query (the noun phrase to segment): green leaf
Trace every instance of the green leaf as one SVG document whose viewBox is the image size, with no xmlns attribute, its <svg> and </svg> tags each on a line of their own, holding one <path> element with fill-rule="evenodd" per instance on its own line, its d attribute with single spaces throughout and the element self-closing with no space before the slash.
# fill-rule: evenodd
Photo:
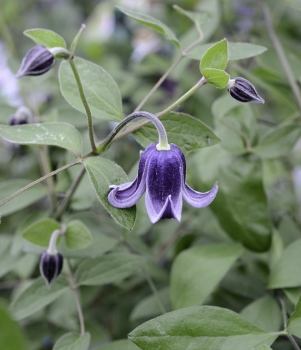
<svg viewBox="0 0 301 350">
<path fill-rule="evenodd" d="M 213 69 L 220 70 L 224 71 L 227 65 L 228 61 L 228 43 L 226 39 L 223 39 L 209 48 L 205 53 L 201 59 L 200 64 L 200 69 L 203 75 L 205 76 L 204 72 L 202 71 L 205 69 Z"/>
<path fill-rule="evenodd" d="M 41 278 L 36 279 L 33 283 L 14 299 L 10 307 L 10 311 L 17 320 L 20 320 L 32 315 L 46 306 L 55 300 L 63 293 L 68 289 L 69 285 L 65 278 L 61 277 L 55 279 L 50 288 L 48 289 L 45 284 L 45 281 Z"/>
<path fill-rule="evenodd" d="M 287 331 L 300 338 L 301 336 L 301 297 L 300 297 L 295 309 L 293 313 L 288 321 L 288 324 Z"/>
<path fill-rule="evenodd" d="M 47 48 L 60 47 L 66 48 L 66 43 L 64 39 L 61 36 L 54 32 L 50 30 L 42 29 L 36 28 L 38 29 L 31 29 L 24 31 L 24 35 L 25 35 L 33 40 L 37 45 L 41 45 L 47 47 Z"/>
<path fill-rule="evenodd" d="M 16 254 L 12 254 L 11 251 L 13 243 L 12 240 L 12 235 L 1 232 L 0 239 L 0 277 L 4 276 L 6 274 L 14 268 L 19 261 L 19 256 Z"/>
<path fill-rule="evenodd" d="M 65 334 L 58 339 L 53 348 L 53 350 L 88 350 L 90 343 L 90 334 L 86 332 L 82 337 L 80 334 L 74 332 L 70 332 L 70 333 Z"/>
<path fill-rule="evenodd" d="M 274 128 L 270 128 L 266 134 L 260 140 L 258 145 L 254 148 L 254 152 L 261 157 L 266 159 L 284 156 L 292 149 L 300 137 L 301 133 L 301 128 L 299 124 L 287 124 L 285 125 L 280 125 Z"/>
<path fill-rule="evenodd" d="M 182 309 L 165 314 L 149 321 L 139 326 L 129 334 L 129 339 L 131 340 L 142 349 L 153 350 L 161 349 L 168 350 L 199 349 L 222 350 L 242 350 L 242 343 L 244 350 L 252 350 L 256 346 L 264 344 L 272 344 L 277 335 L 267 333 L 248 322 L 244 318 L 230 310 L 212 306 L 202 306 Z"/>
<path fill-rule="evenodd" d="M 41 184 L 37 184 L 37 185 L 22 193 L 10 201 L 6 203 L 0 207 L 0 216 L 4 216 L 15 212 L 21 209 L 28 207 L 28 206 L 46 196 L 48 192 L 47 187 Z M 0 183 L 0 200 L 3 200 L 15 192 L 19 190 L 29 184 L 31 180 L 20 179 L 16 180 L 12 180 L 4 181 Z"/>
<path fill-rule="evenodd" d="M 236 60 L 245 59 L 256 56 L 261 54 L 267 50 L 267 48 L 263 46 L 247 43 L 236 43 L 228 42 L 228 53 L 229 51 L 228 58 L 230 60 Z M 204 45 L 198 46 L 191 50 L 187 53 L 187 56 L 193 59 L 200 60 L 201 58 L 206 52 L 211 46 L 212 48 L 213 43 L 209 43 Z"/>
<path fill-rule="evenodd" d="M 208 18 L 208 13 L 204 12 L 203 13 L 194 11 L 189 11 L 185 10 L 179 6 L 177 5 L 173 5 L 174 11 L 175 9 L 178 13 L 183 15 L 190 19 L 196 26 L 201 26 L 199 25 L 203 24 L 208 21 L 209 17 Z"/>
<path fill-rule="evenodd" d="M 268 295 L 256 300 L 243 309 L 240 314 L 246 319 L 255 325 L 264 330 L 268 332 L 278 331 L 282 324 L 282 314 L 278 304 L 275 299 Z"/>
<path fill-rule="evenodd" d="M 224 276 L 243 251 L 242 247 L 238 244 L 232 243 L 219 244 L 200 246 L 185 250 L 177 256 L 173 264 L 171 272 L 171 298 L 174 309 L 178 309 L 190 306 L 198 305 L 202 304 L 213 291 Z"/>
<path fill-rule="evenodd" d="M 95 349 L 96 350 L 137 350 L 141 349 L 139 348 L 129 340 L 119 340 L 117 341 L 113 341 L 113 342 Z"/>
<path fill-rule="evenodd" d="M 2 349 L 9 350 L 25 350 L 29 348 L 26 343 L 25 338 L 18 325 L 10 316 L 8 312 L 0 305 L 0 330 L 1 328 L 0 337 L 0 342 Z"/>
<path fill-rule="evenodd" d="M 120 6 L 117 6 L 118 9 L 125 14 L 139 23 L 144 25 L 149 28 L 165 36 L 165 38 L 173 42 L 174 45 L 178 48 L 180 48 L 180 44 L 174 33 L 167 26 L 157 19 L 151 16 L 144 13 L 137 12 Z"/>
<path fill-rule="evenodd" d="M 272 348 L 266 345 L 262 345 L 261 348 L 260 346 L 258 350 L 272 350 Z"/>
<path fill-rule="evenodd" d="M 121 96 L 117 85 L 110 75 L 101 67 L 84 59 L 75 57 L 74 62 L 78 71 L 81 81 L 87 102 L 90 108 L 92 115 L 96 118 L 104 120 L 116 121 L 117 122 L 123 119 Z M 68 103 L 76 109 L 85 114 L 86 112 L 79 94 L 78 88 L 70 65 L 67 61 L 63 61 L 60 66 L 59 73 L 59 77 L 61 92 Z"/>
<path fill-rule="evenodd" d="M 110 205 L 107 198 L 109 191 L 109 185 L 118 185 L 127 182 L 128 180 L 127 176 L 124 172 L 121 167 L 109 160 L 104 158 L 98 157 L 92 157 L 85 160 L 85 165 L 91 181 L 92 185 L 96 192 L 98 198 L 102 204 L 114 219 L 118 223 L 122 226 L 128 229 L 132 229 L 135 223 L 136 215 L 136 207 L 121 209 L 116 208 Z"/>
<path fill-rule="evenodd" d="M 131 275 L 136 271 L 140 269 L 145 261 L 144 258 L 138 255 L 121 253 L 117 254 L 107 255 L 93 259 L 86 260 L 81 263 L 76 271 L 76 280 L 79 285 L 102 285 L 116 282 L 121 280 Z"/>
<path fill-rule="evenodd" d="M 270 275 L 268 287 L 273 289 L 280 288 L 284 288 L 301 286 L 301 276 L 299 272 L 301 263 L 301 253 L 300 255 L 301 247 L 301 239 L 298 239 L 289 245 L 284 251 L 282 255 L 279 259 L 275 264 L 272 270 Z"/>
<path fill-rule="evenodd" d="M 68 150 L 80 156 L 81 151 L 81 136 L 78 130 L 74 128 L 71 124 L 54 122 L 52 123 L 32 124 L 20 125 L 16 126 L 0 125 L 0 136 L 6 140 L 15 143 L 26 145 L 47 145 L 60 147 Z"/>
<path fill-rule="evenodd" d="M 53 232 L 53 231 L 61 229 L 60 228 L 60 224 L 56 221 L 52 219 L 47 218 L 38 221 L 31 225 L 23 232 L 22 231 L 23 238 L 34 244 L 44 247 L 48 247 L 51 236 Z"/>
<path fill-rule="evenodd" d="M 208 126 L 199 120 L 185 113 L 180 113 L 172 112 L 163 116 L 160 119 L 165 127 L 168 135 L 169 142 L 174 143 L 186 154 L 192 151 L 198 150 L 198 149 L 217 144 L 220 140 Z M 158 132 L 151 122 L 133 133 L 138 142 L 144 147 L 146 147 L 151 143 L 158 141 Z"/>
<path fill-rule="evenodd" d="M 91 233 L 90 232 L 86 225 L 84 225 L 81 221 L 77 220 L 74 220 L 69 222 L 66 227 L 65 239 L 65 243 L 68 249 L 82 249 L 90 245 L 92 241 Z"/>
<path fill-rule="evenodd" d="M 221 88 L 225 88 L 227 85 L 229 81 L 229 74 L 222 70 L 216 69 L 207 68 L 203 69 L 202 73 L 207 82 L 216 87 Z"/>
</svg>

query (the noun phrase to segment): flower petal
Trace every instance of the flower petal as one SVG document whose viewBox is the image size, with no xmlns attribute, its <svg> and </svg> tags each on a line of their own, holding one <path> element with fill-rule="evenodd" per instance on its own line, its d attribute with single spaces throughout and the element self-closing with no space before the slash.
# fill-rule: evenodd
<svg viewBox="0 0 301 350">
<path fill-rule="evenodd" d="M 179 221 L 181 219 L 182 201 L 181 191 L 183 180 L 183 165 L 181 159 L 178 154 L 173 152 L 173 150 L 164 150 L 160 151 L 156 150 L 150 155 L 148 165 L 147 163 L 146 194 L 145 202 L 148 214 L 152 223 L 156 222 L 162 218 L 174 218 Z"/>
<path fill-rule="evenodd" d="M 132 206 L 136 204 L 136 203 L 141 197 L 145 191 L 146 175 L 144 174 L 149 157 L 149 155 L 153 153 L 155 149 L 155 144 L 151 144 L 142 154 L 140 159 L 137 178 L 133 182 L 129 182 L 119 185 L 111 185 L 110 188 L 111 191 L 108 196 L 108 200 L 111 205 L 118 208 L 127 208 Z"/>
<path fill-rule="evenodd" d="M 217 181 L 210 191 L 204 193 L 196 191 L 191 188 L 185 183 L 183 184 L 182 191 L 182 195 L 184 200 L 190 205 L 197 208 L 202 208 L 208 206 L 214 199 L 216 195 L 218 190 L 218 186 Z"/>
</svg>

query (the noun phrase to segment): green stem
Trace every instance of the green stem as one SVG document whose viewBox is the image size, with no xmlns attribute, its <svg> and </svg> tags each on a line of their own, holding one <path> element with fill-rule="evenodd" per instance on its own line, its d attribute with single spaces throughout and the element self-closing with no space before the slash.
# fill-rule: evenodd
<svg viewBox="0 0 301 350">
<path fill-rule="evenodd" d="M 83 167 L 78 175 L 75 179 L 68 191 L 65 197 L 60 204 L 58 209 L 54 217 L 57 220 L 59 220 L 63 212 L 65 211 L 69 204 L 73 195 L 82 179 L 85 173 L 85 168 Z"/>
<path fill-rule="evenodd" d="M 90 143 L 92 148 L 93 152 L 96 151 L 96 147 L 94 137 L 93 125 L 92 116 L 88 103 L 85 96 L 83 88 L 78 71 L 75 64 L 73 59 L 72 59 L 67 62 L 69 62 L 75 78 L 80 96 L 82 102 L 85 109 L 88 120 L 88 126 Z"/>
<path fill-rule="evenodd" d="M 24 187 L 14 193 L 0 202 L 0 207 L 11 200 L 27 190 L 39 183 L 60 172 L 73 166 L 81 163 L 82 161 L 81 159 L 77 159 L 77 160 L 71 163 L 67 164 L 36 180 Z"/>
<path fill-rule="evenodd" d="M 148 283 L 154 295 L 159 307 L 162 314 L 164 314 L 167 312 L 163 303 L 161 299 L 157 289 L 151 277 L 146 268 L 143 267 L 142 269 Z"/>
<path fill-rule="evenodd" d="M 82 24 L 80 29 L 79 31 L 73 40 L 71 45 L 70 52 L 70 58 L 72 58 L 74 54 L 75 50 L 77 46 L 78 41 L 82 33 L 86 27 L 85 24 Z"/>
<path fill-rule="evenodd" d="M 73 292 L 77 310 L 78 314 L 79 321 L 80 327 L 80 334 L 82 337 L 85 333 L 85 331 L 84 318 L 83 313 L 79 298 L 78 290 L 77 288 L 75 278 L 72 269 L 69 259 L 67 259 L 67 264 L 69 271 L 69 280 L 70 286 Z"/>
<path fill-rule="evenodd" d="M 301 93 L 287 58 L 285 52 L 279 39 L 273 27 L 269 10 L 266 4 L 262 4 L 264 17 L 266 25 L 270 38 L 278 56 L 283 69 L 290 86 L 295 98 L 300 114 L 301 114 Z"/>
</svg>

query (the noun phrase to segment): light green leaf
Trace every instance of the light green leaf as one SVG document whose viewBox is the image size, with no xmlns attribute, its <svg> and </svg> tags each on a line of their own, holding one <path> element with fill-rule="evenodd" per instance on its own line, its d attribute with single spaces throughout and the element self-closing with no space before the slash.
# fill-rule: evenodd
<svg viewBox="0 0 301 350">
<path fill-rule="evenodd" d="M 266 345 L 262 345 L 259 349 L 260 350 L 272 350 L 272 348 Z"/>
<path fill-rule="evenodd" d="M 113 341 L 113 342 L 103 346 L 95 348 L 95 350 L 138 350 L 141 348 L 138 348 L 135 344 L 128 340 L 119 340 L 117 341 Z"/>
<path fill-rule="evenodd" d="M 84 225 L 81 221 L 77 220 L 74 220 L 69 222 L 66 227 L 65 240 L 66 247 L 70 249 L 82 249 L 90 245 L 92 241 L 91 233 L 90 232 L 86 225 Z"/>
<path fill-rule="evenodd" d="M 68 283 L 65 278 L 59 277 L 52 282 L 51 288 L 47 288 L 44 280 L 41 278 L 36 279 L 33 284 L 32 284 L 27 288 L 13 300 L 10 309 L 11 312 L 16 319 L 19 320 L 23 319 L 35 313 L 43 308 L 52 302 L 68 289 Z"/>
<path fill-rule="evenodd" d="M 94 117 L 102 120 L 119 121 L 123 119 L 121 96 L 117 85 L 110 75 L 101 67 L 84 59 L 76 57 L 74 61 L 78 71 L 81 81 L 87 102 Z M 76 109 L 85 114 L 85 109 L 81 100 L 76 82 L 70 64 L 66 61 L 62 61 L 59 71 L 59 77 L 61 92 L 68 103 Z"/>
<path fill-rule="evenodd" d="M 0 277 L 4 276 L 6 274 L 13 269 L 20 260 L 18 255 L 14 254 L 11 253 L 11 248 L 13 244 L 12 239 L 13 238 L 11 234 L 6 234 L 2 232 L 1 231 L 0 240 Z"/>
<path fill-rule="evenodd" d="M 0 125 L 0 136 L 11 142 L 26 145 L 47 145 L 60 147 L 68 150 L 80 156 L 81 151 L 81 136 L 78 130 L 74 128 L 71 124 L 52 122 L 49 123 L 20 125 L 16 126 Z"/>
<path fill-rule="evenodd" d="M 301 253 L 300 255 L 301 247 L 301 239 L 298 239 L 289 245 L 284 251 L 282 255 L 279 259 L 275 264 L 272 270 L 270 275 L 268 287 L 273 289 L 280 288 L 296 287 L 301 286 L 301 277 L 300 273 L 301 259 Z"/>
<path fill-rule="evenodd" d="M 151 29 L 155 30 L 156 31 L 165 36 L 168 40 L 172 41 L 177 48 L 181 48 L 178 40 L 173 32 L 167 26 L 157 19 L 151 16 L 144 13 L 137 12 L 120 6 L 116 7 L 125 14 L 139 23 L 144 25 Z"/>
<path fill-rule="evenodd" d="M 117 254 L 107 255 L 93 259 L 86 260 L 81 263 L 76 271 L 76 280 L 79 285 L 102 285 L 116 282 L 121 280 L 131 275 L 142 267 L 144 262 L 144 258 L 138 255 L 121 253 Z"/>
<path fill-rule="evenodd" d="M 231 60 L 237 60 L 244 59 L 256 56 L 261 54 L 267 50 L 267 48 L 263 46 L 247 43 L 236 43 L 228 42 L 228 53 L 229 51 L 228 59 Z M 204 45 L 198 46 L 191 50 L 187 53 L 187 56 L 193 59 L 200 60 L 201 58 L 211 46 L 215 44 L 209 43 Z"/>
<path fill-rule="evenodd" d="M 242 248 L 239 244 L 231 243 L 220 244 L 200 246 L 195 247 L 185 250 L 177 256 L 173 264 L 171 272 L 171 298 L 174 309 L 178 309 L 190 306 L 201 305 L 212 292 L 233 264 L 243 252 Z"/>
<path fill-rule="evenodd" d="M 281 125 L 274 128 L 270 128 L 267 133 L 263 136 L 258 145 L 254 148 L 254 152 L 263 158 L 267 159 L 284 156 L 292 149 L 300 137 L 301 133 L 301 128 L 299 124 L 291 124 Z"/>
<path fill-rule="evenodd" d="M 282 324 L 282 314 L 278 304 L 276 300 L 267 294 L 266 296 L 256 300 L 243 309 L 240 314 L 246 319 L 255 325 L 264 330 L 268 332 L 279 331 Z"/>
<path fill-rule="evenodd" d="M 25 339 L 24 335 L 22 334 L 21 330 L 16 322 L 12 319 L 7 311 L 0 305 L 0 340 L 1 348 L 7 350 L 24 350 L 28 349 Z"/>
<path fill-rule="evenodd" d="M 122 226 L 128 229 L 132 229 L 135 223 L 136 215 L 136 207 L 121 209 L 116 208 L 110 205 L 107 198 L 109 191 L 109 185 L 118 185 L 127 182 L 128 180 L 127 176 L 124 172 L 121 167 L 109 160 L 104 158 L 98 157 L 92 157 L 85 160 L 85 165 L 91 181 L 92 185 L 96 192 L 98 198 L 102 204 L 114 219 L 118 223 Z"/>
<path fill-rule="evenodd" d="M 212 306 L 202 306 L 182 309 L 168 313 L 153 319 L 139 326 L 129 334 L 129 339 L 131 340 L 142 349 L 153 350 L 161 349 L 168 350 L 181 350 L 185 349 L 194 350 L 202 349 L 219 350 L 242 350 L 242 343 L 244 350 L 252 350 L 256 346 L 264 344 L 271 345 L 278 335 L 267 333 L 248 322 L 244 318 L 230 310 Z"/>
<path fill-rule="evenodd" d="M 183 15 L 190 19 L 191 21 L 195 23 L 196 26 L 199 26 L 204 23 L 208 21 L 208 13 L 204 12 L 203 13 L 194 11 L 189 11 L 185 10 L 179 6 L 177 5 L 173 5 L 174 11 L 175 9 L 178 13 Z"/>
<path fill-rule="evenodd" d="M 300 338 L 301 336 L 301 297 L 300 297 L 295 309 L 293 313 L 288 321 L 288 324 L 287 331 Z"/>
<path fill-rule="evenodd" d="M 202 75 L 203 73 L 204 78 L 206 78 L 207 82 L 219 88 L 225 88 L 227 85 L 229 81 L 229 74 L 222 70 L 216 69 L 206 68 L 202 70 Z"/>
<path fill-rule="evenodd" d="M 47 187 L 41 184 L 35 186 L 24 192 L 5 204 L 0 207 L 0 216 L 4 216 L 15 212 L 21 209 L 28 207 L 28 206 L 46 196 L 48 192 Z M 0 200 L 3 200 L 15 192 L 19 190 L 29 184 L 31 180 L 20 179 L 16 180 L 12 180 L 4 181 L 0 183 Z"/>
<path fill-rule="evenodd" d="M 226 39 L 223 39 L 209 48 L 205 53 L 201 59 L 200 64 L 200 69 L 203 75 L 205 76 L 204 72 L 202 71 L 205 69 L 211 69 L 222 70 L 222 71 L 226 68 L 228 61 L 228 44 Z"/>
<path fill-rule="evenodd" d="M 31 29 L 24 31 L 24 35 L 25 35 L 33 40 L 37 45 L 41 45 L 47 47 L 47 48 L 60 47 L 66 48 L 66 43 L 64 39 L 59 35 L 51 30 L 37 28 L 35 29 Z"/>
<path fill-rule="evenodd" d="M 52 219 L 48 218 L 46 218 L 38 221 L 31 225 L 23 232 L 22 231 L 23 238 L 34 244 L 44 247 L 48 247 L 51 236 L 53 232 L 53 231 L 61 229 L 60 228 L 60 224 L 56 221 Z"/>
<path fill-rule="evenodd" d="M 161 118 L 160 119 L 165 127 L 168 135 L 169 142 L 174 143 L 186 154 L 204 147 L 211 146 L 217 144 L 220 140 L 208 126 L 199 120 L 185 113 L 181 113 L 171 112 Z M 147 147 L 151 143 L 158 141 L 158 133 L 153 124 L 150 123 L 134 132 L 134 135 L 137 140 L 143 147 Z"/>
<path fill-rule="evenodd" d="M 65 334 L 58 339 L 53 348 L 53 350 L 88 350 L 90 343 L 90 334 L 86 332 L 82 337 L 80 334 L 74 332 L 70 332 L 70 333 Z"/>
</svg>

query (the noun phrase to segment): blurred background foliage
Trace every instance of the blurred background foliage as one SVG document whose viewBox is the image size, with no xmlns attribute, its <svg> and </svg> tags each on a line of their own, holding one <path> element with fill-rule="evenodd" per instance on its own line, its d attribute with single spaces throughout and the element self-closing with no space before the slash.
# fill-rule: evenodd
<svg viewBox="0 0 301 350">
<path fill-rule="evenodd" d="M 280 294 L 291 314 L 298 299 L 301 282 L 289 284 L 271 281 L 271 273 L 287 247 L 300 239 L 301 200 L 300 111 L 278 55 L 268 34 L 260 1 L 244 0 L 181 0 L 98 1 L 92 0 L 25 0 L 5 0 L 1 2 L 0 25 L 0 123 L 6 125 L 18 106 L 25 105 L 33 112 L 35 122 L 46 121 L 65 121 L 77 127 L 84 136 L 84 154 L 90 151 L 85 117 L 70 107 L 61 95 L 57 78 L 58 64 L 48 73 L 39 77 L 16 80 L 14 76 L 24 55 L 33 45 L 30 39 L 22 35 L 23 30 L 34 28 L 46 28 L 61 34 L 69 45 L 83 22 L 87 26 L 79 42 L 76 54 L 101 66 L 112 75 L 121 91 L 124 113 L 131 113 L 174 60 L 177 54 L 173 45 L 158 34 L 133 21 L 114 7 L 119 5 L 150 14 L 170 27 L 186 47 L 195 37 L 196 31 L 191 22 L 173 9 L 174 3 L 190 11 L 205 11 L 209 18 L 203 25 L 204 43 L 220 41 L 224 36 L 231 42 L 247 42 L 265 46 L 269 50 L 255 58 L 229 62 L 227 70 L 232 79 L 240 75 L 251 81 L 265 100 L 265 105 L 232 103 L 227 91 L 208 86 L 201 89 L 179 107 L 178 111 L 188 113 L 210 126 L 221 140 L 220 144 L 190 154 L 187 159 L 188 165 L 187 183 L 192 187 L 204 192 L 218 180 L 220 185 L 218 196 L 211 206 L 200 211 L 184 205 L 182 223 L 166 220 L 151 226 L 141 199 L 138 205 L 137 223 L 133 231 L 126 232 L 112 220 L 98 202 L 86 175 L 76 191 L 64 220 L 79 219 L 88 227 L 94 239 L 93 246 L 80 253 L 78 258 L 97 257 L 109 252 L 137 252 L 148 257 L 147 271 L 154 281 L 167 311 L 172 311 L 172 298 L 182 297 L 176 295 L 178 273 L 185 273 L 185 266 L 177 265 L 180 270 L 171 272 L 176 258 L 189 248 L 238 241 L 246 248 L 238 259 L 216 280 L 214 288 L 200 301 L 197 297 L 188 300 L 188 305 L 206 304 L 220 306 L 239 312 L 258 325 L 265 319 L 265 325 L 272 323 L 272 332 L 281 329 L 282 320 L 279 305 L 274 302 Z M 12 202 L 2 213 L 0 244 L 0 325 L 11 322 L 14 326 L 0 328 L 0 344 L 10 328 L 12 342 L 6 350 L 27 348 L 31 350 L 51 349 L 58 338 L 68 331 L 78 331 L 76 310 L 70 289 L 51 304 L 26 318 L 17 326 L 7 311 L 8 305 L 39 273 L 37 263 L 41 249 L 25 241 L 21 235 L 30 224 L 48 215 L 49 202 L 43 189 L 34 188 Z M 135 274 L 112 284 L 80 287 L 81 300 L 87 328 L 91 335 L 91 349 L 102 349 L 105 344 L 113 340 L 126 338 L 128 333 L 141 323 L 162 313 L 142 272 L 138 270 Z M 45 172 L 40 148 L 23 146 L 19 147 L 3 142 L 0 146 L 0 195 L 2 199 L 24 185 L 20 179 L 33 181 Z M 266 2 L 270 9 L 274 28 L 284 49 L 296 83 L 300 89 L 301 65 L 300 0 L 271 0 Z M 153 113 L 161 111 L 184 93 L 200 79 L 199 61 L 186 57 L 142 108 Z M 113 144 L 106 156 L 120 165 L 133 179 L 136 172 L 140 146 L 130 135 Z M 55 188 L 60 199 L 68 189 L 78 170 L 71 169 L 55 176 Z M 50 169 L 62 166 L 70 157 L 62 149 L 49 148 Z M 99 140 L 107 135 L 114 124 L 95 119 L 95 131 Z M 273 349 L 286 350 L 293 349 L 287 338 L 276 340 Z M 200 286 L 205 283 L 211 268 L 209 264 L 208 269 L 195 277 Z M 289 261 L 289 267 L 299 262 Z M 286 274 L 295 273 L 288 268 Z M 268 289 L 269 282 L 275 290 Z M 268 133 L 276 130 L 270 138 Z M 256 303 L 253 309 L 246 309 Z"/>
</svg>

